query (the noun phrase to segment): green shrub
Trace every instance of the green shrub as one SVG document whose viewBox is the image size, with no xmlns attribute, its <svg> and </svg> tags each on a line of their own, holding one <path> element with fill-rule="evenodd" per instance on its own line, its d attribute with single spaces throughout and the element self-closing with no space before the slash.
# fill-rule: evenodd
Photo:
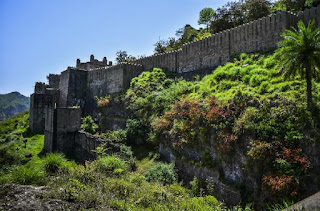
<svg viewBox="0 0 320 211">
<path fill-rule="evenodd" d="M 98 126 L 94 121 L 91 116 L 87 116 L 83 119 L 82 123 L 81 128 L 82 129 L 86 132 L 93 134 L 97 132 L 96 131 L 98 128 Z"/>
<path fill-rule="evenodd" d="M 253 75 L 250 79 L 250 80 L 249 82 L 252 87 L 254 87 L 259 86 L 262 82 L 267 80 L 268 78 L 267 76 L 259 75 Z"/>
<path fill-rule="evenodd" d="M 147 182 L 148 181 L 155 181 L 159 182 L 163 184 L 171 184 L 177 181 L 177 175 L 174 169 L 174 165 L 172 164 L 159 163 L 151 167 L 145 174 Z"/>
<path fill-rule="evenodd" d="M 269 57 L 265 59 L 264 58 L 264 62 L 263 66 L 268 69 L 270 69 L 274 67 L 277 63 L 276 62 L 277 60 L 272 56 L 270 57 Z"/>
<path fill-rule="evenodd" d="M 5 166 L 10 165 L 19 164 L 24 160 L 23 153 L 20 152 L 20 147 L 15 143 L 11 143 L 7 145 L 0 146 L 0 169 L 4 167 Z"/>
<path fill-rule="evenodd" d="M 122 159 L 115 156 L 107 156 L 105 157 L 100 157 L 95 161 L 97 165 L 97 167 L 100 171 L 107 172 L 114 172 L 114 170 L 119 169 L 121 169 L 125 171 L 128 169 L 128 164 L 123 160 Z M 121 170 L 117 170 L 118 172 Z"/>
<path fill-rule="evenodd" d="M 261 75 L 268 76 L 269 75 L 269 71 L 265 69 L 261 68 L 254 68 L 256 69 L 252 69 L 249 74 L 252 76 L 255 75 Z"/>
<path fill-rule="evenodd" d="M 195 177 L 194 178 L 190 183 L 189 183 L 191 187 L 191 189 L 193 196 L 198 196 L 202 194 L 200 181 Z"/>
<path fill-rule="evenodd" d="M 139 119 L 128 119 L 127 123 L 126 124 L 127 137 L 129 142 L 138 144 L 145 143 L 148 139 L 148 135 L 150 131 L 150 125 L 146 124 L 146 122 Z"/>
<path fill-rule="evenodd" d="M 181 205 L 181 210 L 194 210 L 201 211 L 214 210 L 218 207 L 222 205 L 221 204 L 214 196 L 207 196 L 203 197 L 197 197 L 191 198 L 188 200 L 183 201 Z"/>
<path fill-rule="evenodd" d="M 251 75 L 245 75 L 244 77 L 243 75 L 242 81 L 246 83 L 249 83 L 251 77 L 249 76 Z"/>
<path fill-rule="evenodd" d="M 16 166 L 13 170 L 11 174 L 11 179 L 13 183 L 16 183 L 24 185 L 44 185 L 46 180 L 46 175 L 42 167 L 42 166 L 35 164 L 34 165 L 18 166 Z"/>
<path fill-rule="evenodd" d="M 268 81 L 263 81 L 260 85 L 259 89 L 259 93 L 262 94 L 266 93 L 268 90 L 270 86 Z"/>
<path fill-rule="evenodd" d="M 133 157 L 133 153 L 131 147 L 130 147 L 126 145 L 122 144 L 121 146 L 120 144 L 120 152 L 123 156 L 124 154 L 124 157 L 128 158 L 132 158 Z"/>
<path fill-rule="evenodd" d="M 54 174 L 61 170 L 67 170 L 67 164 L 68 166 L 67 161 L 63 154 L 59 154 L 53 153 L 55 154 L 48 154 L 41 162 L 43 163 L 45 171 L 48 174 Z"/>
<path fill-rule="evenodd" d="M 225 91 L 230 89 L 234 86 L 238 85 L 238 83 L 233 81 L 228 81 L 224 80 L 220 82 L 219 87 L 219 91 Z"/>
<path fill-rule="evenodd" d="M 131 157 L 128 161 L 129 166 L 129 170 L 132 171 L 132 172 L 137 170 L 137 160 L 135 158 Z"/>
<path fill-rule="evenodd" d="M 116 143 L 125 143 L 127 139 L 127 132 L 126 130 L 118 129 L 120 130 L 112 131 L 107 131 L 107 132 L 100 135 L 101 138 L 104 139 L 109 140 Z"/>
</svg>

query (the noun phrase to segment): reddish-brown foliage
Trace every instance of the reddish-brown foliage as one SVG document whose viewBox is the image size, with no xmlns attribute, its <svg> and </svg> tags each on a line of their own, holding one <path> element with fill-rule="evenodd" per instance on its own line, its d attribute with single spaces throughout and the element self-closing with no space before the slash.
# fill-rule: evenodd
<svg viewBox="0 0 320 211">
<path fill-rule="evenodd" d="M 264 176 L 262 180 L 263 186 L 264 189 L 268 190 L 273 194 L 279 195 L 280 194 L 288 194 L 293 195 L 297 193 L 297 191 L 295 188 L 297 185 L 295 179 L 294 180 L 293 176 L 283 175 L 266 175 L 268 176 Z"/>
</svg>

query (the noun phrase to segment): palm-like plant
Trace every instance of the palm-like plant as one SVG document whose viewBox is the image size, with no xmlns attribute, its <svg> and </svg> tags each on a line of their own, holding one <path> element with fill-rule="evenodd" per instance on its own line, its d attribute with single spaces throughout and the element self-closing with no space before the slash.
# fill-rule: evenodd
<svg viewBox="0 0 320 211">
<path fill-rule="evenodd" d="M 310 21 L 307 27 L 301 20 L 298 23 L 298 29 L 286 30 L 282 35 L 283 39 L 278 44 L 279 48 L 276 52 L 279 57 L 280 70 L 285 77 L 293 77 L 298 74 L 302 77 L 306 77 L 307 87 L 307 102 L 309 110 L 312 104 L 312 78 L 317 78 L 320 74 L 320 28 L 316 28 L 315 21 Z"/>
</svg>

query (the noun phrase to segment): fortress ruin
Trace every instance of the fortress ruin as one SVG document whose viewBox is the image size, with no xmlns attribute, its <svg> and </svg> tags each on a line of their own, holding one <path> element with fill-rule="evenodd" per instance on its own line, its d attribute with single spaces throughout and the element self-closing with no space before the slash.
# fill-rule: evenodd
<svg viewBox="0 0 320 211">
<path fill-rule="evenodd" d="M 183 45 L 182 49 L 162 54 L 154 55 L 139 59 L 131 63 L 124 63 L 113 65 L 104 57 L 102 61 L 96 60 L 92 54 L 90 57 L 90 61 L 83 63 L 78 59 L 75 67 L 69 67 L 60 74 L 49 74 L 48 78 L 49 84 L 36 82 L 35 91 L 31 96 L 30 113 L 30 128 L 36 132 L 44 132 L 45 136 L 45 140 L 44 149 L 50 152 L 55 151 L 63 152 L 69 155 L 80 157 L 89 157 L 93 156 L 91 151 L 98 146 L 95 139 L 79 132 L 81 120 L 81 116 L 94 113 L 96 106 L 94 96 L 103 96 L 124 91 L 129 87 L 131 79 L 137 76 L 144 71 L 150 70 L 156 67 L 161 68 L 169 72 L 182 75 L 188 73 L 194 75 L 198 74 L 202 71 L 211 71 L 218 66 L 227 63 L 235 55 L 243 52 L 247 53 L 263 51 L 275 49 L 283 31 L 296 26 L 298 20 L 302 20 L 306 23 L 312 19 L 316 20 L 318 26 L 320 26 L 320 4 L 316 7 L 310 8 L 296 14 L 284 11 L 278 12 L 243 25 L 214 34 L 208 38 Z M 114 129 L 122 121 L 115 119 L 109 119 L 111 125 L 108 129 Z"/>
</svg>

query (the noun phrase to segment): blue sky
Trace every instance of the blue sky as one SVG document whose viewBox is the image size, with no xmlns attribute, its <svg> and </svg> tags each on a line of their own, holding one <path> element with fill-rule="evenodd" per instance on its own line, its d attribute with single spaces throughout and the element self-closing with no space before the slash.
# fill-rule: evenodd
<svg viewBox="0 0 320 211">
<path fill-rule="evenodd" d="M 80 57 L 81 61 L 88 61 L 92 53 L 100 60 L 105 56 L 110 60 L 114 60 L 116 52 L 120 50 L 125 50 L 132 55 L 152 55 L 154 48 L 154 44 L 159 40 L 175 35 L 175 31 L 188 23 L 198 28 L 197 22 L 200 10 L 205 7 L 216 8 L 225 4 L 228 0 L 103 0 L 0 0 L 0 94 L 16 91 L 29 96 L 33 91 L 33 87 L 36 81 L 46 82 L 46 76 L 50 73 L 59 73 L 69 66 L 75 66 L 76 59 Z"/>
</svg>

